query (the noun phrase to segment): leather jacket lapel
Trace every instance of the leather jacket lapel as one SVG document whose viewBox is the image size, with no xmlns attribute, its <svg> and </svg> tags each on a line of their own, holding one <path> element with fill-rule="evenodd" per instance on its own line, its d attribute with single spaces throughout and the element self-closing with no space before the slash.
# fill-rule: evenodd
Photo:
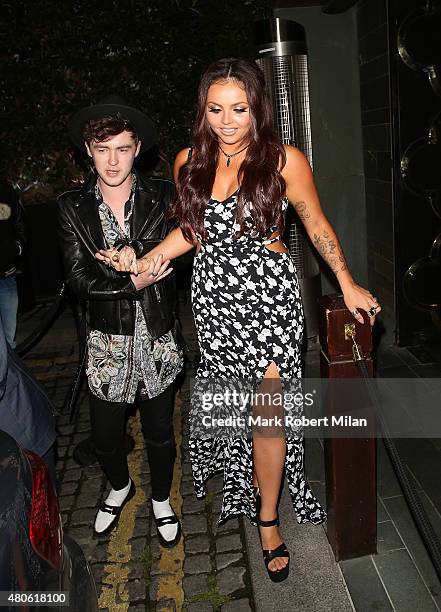
<svg viewBox="0 0 441 612">
<path fill-rule="evenodd" d="M 131 226 L 131 237 L 135 240 L 141 238 L 148 239 L 153 233 L 157 226 L 163 222 L 163 212 L 157 213 L 161 207 L 161 203 L 154 197 L 154 191 L 149 187 L 145 185 L 141 177 L 137 173 L 137 184 L 135 196 L 135 202 Z M 148 232 L 144 231 L 148 226 Z"/>
<path fill-rule="evenodd" d="M 108 248 L 101 225 L 101 221 L 99 217 L 98 204 L 95 195 L 96 176 L 92 173 L 91 177 L 87 181 L 82 190 L 82 196 L 77 205 L 77 214 L 83 225 L 85 230 L 96 249 L 96 250 Z"/>
</svg>

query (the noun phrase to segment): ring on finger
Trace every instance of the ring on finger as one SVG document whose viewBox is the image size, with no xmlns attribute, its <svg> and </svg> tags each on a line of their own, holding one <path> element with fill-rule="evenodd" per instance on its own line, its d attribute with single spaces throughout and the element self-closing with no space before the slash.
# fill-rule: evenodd
<svg viewBox="0 0 441 612">
<path fill-rule="evenodd" d="M 374 306 L 367 311 L 368 316 L 370 317 L 374 317 L 377 311 L 377 308 Z"/>
<path fill-rule="evenodd" d="M 355 318 L 358 314 L 358 309 L 353 309 L 355 310 L 351 311 L 351 313 Z"/>
<path fill-rule="evenodd" d="M 116 254 L 112 256 L 112 260 L 115 262 L 119 262 L 120 258 L 118 254 Z"/>
<path fill-rule="evenodd" d="M 159 274 L 157 272 L 153 271 L 151 272 L 151 276 L 157 277 L 156 276 Z"/>
</svg>

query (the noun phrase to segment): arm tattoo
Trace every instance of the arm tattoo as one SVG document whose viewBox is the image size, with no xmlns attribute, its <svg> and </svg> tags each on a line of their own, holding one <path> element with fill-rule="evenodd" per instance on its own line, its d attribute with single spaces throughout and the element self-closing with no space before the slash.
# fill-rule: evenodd
<svg viewBox="0 0 441 612">
<path fill-rule="evenodd" d="M 321 235 L 314 233 L 313 238 L 313 242 L 316 249 L 331 268 L 333 272 L 337 275 L 338 273 L 347 269 L 346 261 L 342 250 L 339 244 L 330 237 L 329 233 L 325 230 Z"/>
<path fill-rule="evenodd" d="M 294 207 L 299 217 L 302 221 L 309 218 L 310 217 L 310 213 L 308 210 L 306 203 L 304 201 L 294 202 Z"/>
</svg>

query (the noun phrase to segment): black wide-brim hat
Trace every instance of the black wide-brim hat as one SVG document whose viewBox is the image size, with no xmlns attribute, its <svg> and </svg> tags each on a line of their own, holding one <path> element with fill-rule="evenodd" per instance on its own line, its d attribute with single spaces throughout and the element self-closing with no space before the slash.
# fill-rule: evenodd
<svg viewBox="0 0 441 612">
<path fill-rule="evenodd" d="M 113 116 L 118 114 L 131 123 L 137 134 L 141 143 L 141 148 L 140 152 L 144 152 L 156 143 L 158 138 L 156 128 L 152 120 L 142 112 L 132 107 L 128 106 L 123 98 L 114 94 L 101 99 L 97 104 L 86 107 L 75 113 L 68 121 L 68 129 L 70 137 L 73 142 L 81 151 L 86 152 L 83 132 L 86 123 L 92 119 L 98 119 L 107 116 Z"/>
</svg>

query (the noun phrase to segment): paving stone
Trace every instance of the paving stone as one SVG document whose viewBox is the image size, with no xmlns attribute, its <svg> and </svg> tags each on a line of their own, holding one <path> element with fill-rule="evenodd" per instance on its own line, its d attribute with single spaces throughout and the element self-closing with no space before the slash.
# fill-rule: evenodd
<svg viewBox="0 0 441 612">
<path fill-rule="evenodd" d="M 89 437 L 91 429 L 89 420 L 85 421 L 87 420 L 82 419 L 82 421 L 77 424 L 75 428 L 76 432 L 81 432 L 82 438 L 75 441 L 81 441 L 81 439 L 85 439 L 85 438 Z"/>
<path fill-rule="evenodd" d="M 223 605 L 221 608 L 221 612 L 251 612 L 251 608 L 248 599 L 243 598 L 243 599 L 236 600 Z"/>
<path fill-rule="evenodd" d="M 109 555 L 107 543 L 103 542 L 99 542 L 96 546 L 94 550 L 93 559 L 98 563 L 104 563 L 108 562 Z"/>
<path fill-rule="evenodd" d="M 209 555 L 205 554 L 197 554 L 199 555 L 188 556 L 185 558 L 184 565 L 184 574 L 200 574 L 207 573 L 210 569 L 211 564 Z"/>
<path fill-rule="evenodd" d="M 191 464 L 189 460 L 185 459 L 182 466 L 182 473 L 187 476 L 190 475 L 192 476 L 192 471 Z"/>
<path fill-rule="evenodd" d="M 60 460 L 64 458 L 70 453 L 66 452 L 69 450 L 68 447 L 58 447 L 56 450 L 56 454 L 58 459 Z"/>
<path fill-rule="evenodd" d="M 136 580 L 145 579 L 146 570 L 145 565 L 141 562 L 133 562 L 133 560 L 130 564 L 130 569 L 129 574 L 128 576 L 129 580 Z"/>
<path fill-rule="evenodd" d="M 228 567 L 217 573 L 217 583 L 219 590 L 222 594 L 229 595 L 233 593 L 237 590 L 245 587 L 244 579 L 245 571 L 245 567 Z"/>
<path fill-rule="evenodd" d="M 149 597 L 150 601 L 156 601 L 158 589 L 160 578 L 159 574 L 151 577 L 149 589 Z"/>
<path fill-rule="evenodd" d="M 62 425 L 69 425 L 70 423 L 70 416 L 68 415 L 60 415 L 57 419 L 57 430 Z M 59 443 L 61 439 L 66 439 L 68 438 L 63 438 L 59 437 L 61 438 L 57 438 L 57 443 Z"/>
<path fill-rule="evenodd" d="M 77 482 L 80 480 L 82 473 L 80 469 L 76 468 L 77 469 L 70 469 L 66 470 L 63 474 L 62 479 L 63 485 L 65 482 L 69 482 L 73 481 Z"/>
<path fill-rule="evenodd" d="M 90 567 L 97 587 L 102 583 L 103 579 L 107 576 L 107 572 L 104 569 L 105 565 L 100 563 L 94 563 L 92 562 Z"/>
<path fill-rule="evenodd" d="M 150 515 L 150 504 L 148 503 L 144 503 L 146 504 L 143 504 L 138 508 L 136 516 L 139 518 L 149 517 Z"/>
<path fill-rule="evenodd" d="M 82 510 L 77 510 L 72 513 L 71 522 L 72 525 L 76 525 L 87 524 L 91 525 L 94 520 L 94 512 L 90 509 L 80 509 Z"/>
<path fill-rule="evenodd" d="M 370 555 L 357 558 L 346 560 L 339 563 L 341 569 L 355 609 L 360 611 L 377 610 L 380 612 L 393 612 L 390 600 L 375 566 Z"/>
<path fill-rule="evenodd" d="M 90 539 L 92 535 L 91 526 L 87 525 L 88 526 L 75 527 L 71 527 L 67 529 L 67 534 L 71 537 L 78 542 L 78 541 Z"/>
<path fill-rule="evenodd" d="M 218 517 L 214 514 L 212 517 L 212 532 L 215 534 L 220 534 L 227 533 L 231 531 L 238 531 L 240 527 L 239 522 L 237 518 L 230 519 L 230 520 L 218 527 L 217 522 Z"/>
<path fill-rule="evenodd" d="M 91 492 L 95 493 L 103 491 L 103 484 L 106 480 L 102 471 L 99 465 L 97 465 L 95 470 L 95 466 L 89 466 L 84 472 L 85 477 L 82 483 L 82 487 L 81 492 L 84 493 Z M 107 487 L 107 481 L 106 484 Z"/>
<path fill-rule="evenodd" d="M 75 447 L 78 443 L 83 441 L 89 437 L 90 437 L 88 433 L 84 432 L 80 433 L 78 432 L 81 432 L 81 427 L 83 427 L 79 424 L 78 423 L 75 427 L 75 432 L 77 432 L 73 435 L 72 442 Z"/>
<path fill-rule="evenodd" d="M 150 539 L 149 547 L 150 549 L 150 554 L 153 561 L 158 560 L 161 556 L 164 549 L 160 546 L 159 541 L 156 535 Z"/>
<path fill-rule="evenodd" d="M 130 581 L 126 583 L 126 587 L 129 594 L 130 601 L 135 603 L 141 601 L 145 601 L 146 597 L 146 583 L 144 578 L 141 579 Z"/>
<path fill-rule="evenodd" d="M 98 462 L 84 468 L 84 474 L 88 480 L 91 479 L 99 477 L 101 478 L 103 477 L 103 473 L 101 467 Z"/>
<path fill-rule="evenodd" d="M 72 458 L 68 458 L 66 461 L 65 466 L 67 470 L 78 467 L 78 463 Z"/>
<path fill-rule="evenodd" d="M 184 576 L 183 581 L 183 587 L 184 593 L 186 597 L 190 597 L 204 592 L 207 590 L 207 574 L 197 574 L 199 575 Z"/>
<path fill-rule="evenodd" d="M 208 552 L 210 547 L 210 542 L 208 536 L 204 535 L 197 535 L 197 536 L 185 539 L 184 541 L 185 553 L 199 553 Z"/>
<path fill-rule="evenodd" d="M 140 479 L 140 483 L 148 498 L 152 497 L 151 496 L 150 475 L 151 474 L 146 473 L 145 474 L 141 474 Z"/>
<path fill-rule="evenodd" d="M 135 520 L 135 524 L 134 531 L 137 535 L 142 536 L 147 535 L 149 532 L 149 518 L 147 517 L 137 517 Z"/>
<path fill-rule="evenodd" d="M 196 498 L 195 496 L 186 496 L 183 501 L 183 514 L 189 514 L 201 512 L 204 512 L 206 507 L 204 500 Z"/>
<path fill-rule="evenodd" d="M 145 550 L 146 546 L 146 538 L 144 537 L 140 537 L 142 538 L 138 538 L 130 540 L 131 549 L 132 555 L 132 559 L 136 560 L 142 558 L 144 555 Z"/>
<path fill-rule="evenodd" d="M 237 534 L 231 534 L 233 535 L 224 536 L 221 538 L 217 539 L 216 544 L 216 549 L 218 553 L 235 551 L 236 550 L 242 550 L 243 548 L 240 536 Z"/>
<path fill-rule="evenodd" d="M 150 470 L 148 462 L 143 459 L 140 471 L 141 476 L 142 475 L 150 475 Z"/>
<path fill-rule="evenodd" d="M 222 506 L 222 494 L 217 494 L 219 495 L 215 495 L 211 501 L 211 511 L 215 514 L 219 514 L 221 510 Z"/>
<path fill-rule="evenodd" d="M 70 495 L 76 493 L 78 489 L 78 483 L 73 481 L 71 482 L 64 482 L 61 487 L 60 492 L 60 496 Z"/>
<path fill-rule="evenodd" d="M 194 486 L 192 478 L 191 480 L 183 481 L 181 483 L 181 493 L 184 497 L 188 495 L 195 495 L 195 491 Z"/>
<path fill-rule="evenodd" d="M 74 426 L 75 425 L 59 425 L 58 430 L 63 436 L 69 435 L 73 433 L 75 429 Z"/>
<path fill-rule="evenodd" d="M 157 601 L 156 610 L 163 612 L 178 612 L 176 605 L 176 603 L 174 600 L 165 598 L 161 598 L 161 599 Z"/>
<path fill-rule="evenodd" d="M 207 521 L 205 516 L 196 515 L 192 515 L 187 517 L 183 521 L 183 531 L 185 536 L 190 535 L 207 532 Z"/>
<path fill-rule="evenodd" d="M 216 555 L 216 565 L 218 570 L 224 569 L 228 566 L 241 560 L 243 560 L 243 553 L 238 552 L 236 553 L 228 553 Z"/>
<path fill-rule="evenodd" d="M 65 495 L 67 496 L 62 496 L 59 498 L 59 502 L 60 510 L 63 511 L 70 511 L 72 508 L 74 504 L 75 496 L 71 495 Z"/>
<path fill-rule="evenodd" d="M 219 476 L 216 476 L 212 478 L 207 482 L 207 491 L 211 493 L 218 493 L 222 491 L 223 489 L 223 478 Z"/>
<path fill-rule="evenodd" d="M 76 499 L 76 504 L 75 504 L 78 509 L 87 508 L 98 508 L 99 501 L 101 496 L 98 494 L 89 493 L 80 495 Z"/>
</svg>

